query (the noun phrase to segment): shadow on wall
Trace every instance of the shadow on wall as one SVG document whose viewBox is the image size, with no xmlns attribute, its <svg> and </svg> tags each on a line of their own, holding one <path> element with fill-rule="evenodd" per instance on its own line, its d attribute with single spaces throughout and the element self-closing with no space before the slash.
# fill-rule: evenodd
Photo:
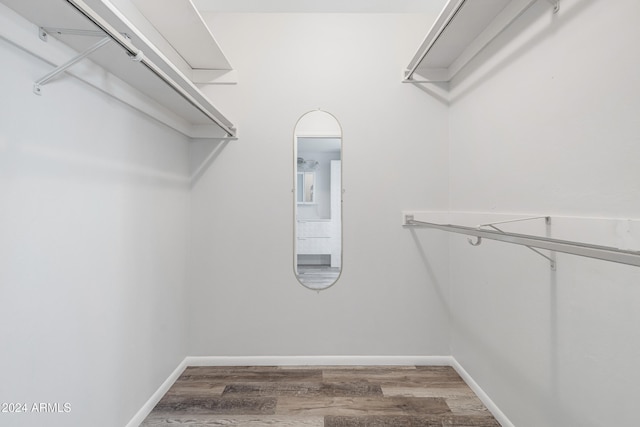
<svg viewBox="0 0 640 427">
<path fill-rule="evenodd" d="M 527 406 L 540 408 L 544 407 L 552 409 L 547 415 L 548 426 L 568 426 L 599 427 L 592 421 L 584 418 L 578 418 L 578 414 L 570 412 L 563 406 L 558 387 L 558 367 L 557 312 L 557 299 L 555 272 L 551 272 L 552 278 L 549 285 L 551 289 L 550 314 L 550 327 L 551 333 L 549 377 L 550 381 L 549 390 L 529 382 L 527 387 L 520 387 L 512 392 L 517 395 L 520 402 L 528 402 Z M 484 370 L 490 372 L 502 372 L 501 377 L 516 378 L 509 383 L 516 384 L 527 384 L 525 376 L 521 374 L 522 368 L 513 364 L 511 359 L 504 357 L 500 348 L 490 348 L 487 342 L 483 341 L 465 325 L 459 322 L 454 315 L 451 321 L 453 330 L 457 331 L 464 341 L 479 354 L 492 355 L 483 360 L 489 361 L 489 366 L 484 366 Z M 494 400 L 498 407 L 503 407 L 500 401 Z M 490 396 L 491 390 L 485 390 Z M 508 419 L 510 414 L 506 412 Z"/>
<path fill-rule="evenodd" d="M 428 259 L 428 257 L 422 245 L 415 229 L 411 228 L 409 230 L 423 265 L 427 274 L 434 286 L 435 291 L 438 296 L 438 298 L 444 307 L 449 319 L 451 319 L 451 310 L 449 302 L 431 265 Z"/>
<path fill-rule="evenodd" d="M 563 408 L 558 387 L 558 343 L 557 271 L 549 269 L 549 334 L 550 338 L 549 359 L 549 388 L 547 389 L 533 383 L 529 382 L 527 387 L 514 390 L 521 402 L 537 402 L 534 406 L 552 408 L 552 412 L 548 415 L 550 420 L 563 420 L 564 425 L 570 425 L 590 427 L 589 420 L 575 419 L 575 415 Z M 478 335 L 466 324 L 462 323 L 452 314 L 448 299 L 440 284 L 434 272 L 425 250 L 415 229 L 409 229 L 410 233 L 428 277 L 434 283 L 436 292 L 450 319 L 452 330 L 456 331 L 469 348 L 476 349 L 477 354 L 491 355 L 484 360 L 489 360 L 489 366 L 485 366 L 485 371 L 492 372 L 501 372 L 503 377 L 514 379 L 509 382 L 515 384 L 527 384 L 526 376 L 522 375 L 522 368 L 514 364 L 511 359 L 505 357 L 501 348 L 491 348 L 487 342 L 480 339 Z M 500 402 L 495 402 L 500 407 Z"/>
<path fill-rule="evenodd" d="M 583 0 L 566 9 L 562 3 L 559 13 L 554 13 L 548 2 L 538 2 L 533 5 L 510 26 L 505 29 L 504 33 L 517 31 L 521 28 L 528 28 L 545 15 L 551 15 L 549 25 L 500 60 L 496 61 L 491 67 L 484 70 L 471 83 L 464 85 L 462 89 L 449 99 L 449 103 L 452 104 L 461 99 L 483 84 L 498 72 L 516 61 L 546 38 L 553 34 L 557 28 L 553 23 L 563 24 L 574 19 L 597 0 Z M 454 80 L 466 77 L 478 67 L 475 63 L 480 56 L 491 57 L 497 52 L 503 51 L 515 37 L 499 35 L 483 50 L 456 76 Z"/>
<path fill-rule="evenodd" d="M 405 83 L 410 84 L 426 93 L 430 96 L 443 104 L 448 106 L 450 102 L 448 98 L 449 94 L 449 82 L 436 82 L 432 83 Z M 420 80 L 419 74 L 416 80 Z"/>
<path fill-rule="evenodd" d="M 93 151 L 96 145 L 88 145 L 84 147 L 74 143 L 54 144 L 47 140 L 43 143 L 38 141 L 16 141 L 8 144 L 4 143 L 0 150 L 2 157 L 0 161 L 0 169 L 4 168 L 8 171 L 13 171 L 17 174 L 34 177 L 65 179 L 72 176 L 83 182 L 109 182 L 120 181 L 124 178 L 127 182 L 142 185 L 181 188 L 187 188 L 188 178 L 179 170 L 169 165 L 165 168 L 149 161 L 143 155 L 147 146 L 141 145 L 133 149 L 114 144 L 107 154 L 105 149 L 97 153 Z"/>
<path fill-rule="evenodd" d="M 193 188 L 208 169 L 216 160 L 231 140 L 231 138 L 227 139 L 211 140 L 192 140 L 190 148 L 190 188 Z"/>
<path fill-rule="evenodd" d="M 560 349 L 558 335 L 559 328 L 558 285 L 558 271 L 549 269 L 548 282 L 539 282 L 540 286 L 548 286 L 548 306 L 549 338 L 548 359 L 539 360 L 539 364 L 547 364 L 546 369 L 548 381 L 543 381 L 544 386 L 526 374 L 526 368 L 514 362 L 513 358 L 505 356 L 505 350 L 511 345 L 508 341 L 504 342 L 504 346 L 491 345 L 487 340 L 482 340 L 482 335 L 477 333 L 477 329 L 482 326 L 463 321 L 457 316 L 451 316 L 451 327 L 462 343 L 476 355 L 483 355 L 482 360 L 483 365 L 481 369 L 488 377 L 498 375 L 504 383 L 502 388 L 511 390 L 522 408 L 548 408 L 544 413 L 538 412 L 537 422 L 542 421 L 547 426 L 569 426 L 598 427 L 595 423 L 582 413 L 570 410 L 564 403 L 564 399 L 559 386 L 560 375 L 559 364 Z M 494 396 L 494 402 L 500 409 L 508 406 Z M 512 418 L 511 413 L 505 412 L 506 418 Z M 485 389 L 486 394 L 492 395 L 492 390 Z M 459 360 L 463 367 L 465 360 Z M 484 292 L 491 292 L 488 287 Z M 499 300 L 498 296 L 492 299 Z M 482 282 L 475 285 L 481 286 Z"/>
</svg>

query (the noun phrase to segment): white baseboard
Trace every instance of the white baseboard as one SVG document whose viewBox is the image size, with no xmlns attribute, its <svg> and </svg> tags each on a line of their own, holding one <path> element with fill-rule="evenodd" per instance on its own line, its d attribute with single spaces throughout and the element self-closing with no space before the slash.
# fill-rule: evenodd
<svg viewBox="0 0 640 427">
<path fill-rule="evenodd" d="M 188 366 L 318 366 L 351 365 L 377 366 L 390 365 L 402 366 L 406 365 L 427 366 L 452 366 L 475 393 L 496 419 L 504 427 L 514 427 L 514 425 L 454 357 L 450 356 L 191 356 L 185 358 L 131 420 L 126 427 L 138 427 Z"/>
<path fill-rule="evenodd" d="M 171 387 L 186 368 L 188 366 L 185 358 L 178 366 L 153 394 L 125 427 L 138 427 L 151 412 L 156 405 Z"/>
<path fill-rule="evenodd" d="M 357 365 L 417 365 L 440 366 L 450 366 L 452 361 L 451 356 L 236 356 L 207 356 L 203 357 L 186 357 L 187 366 L 308 366 Z"/>
<path fill-rule="evenodd" d="M 451 357 L 451 365 L 478 397 L 501 425 L 503 427 L 515 427 L 514 425 L 477 383 L 455 358 Z"/>
</svg>

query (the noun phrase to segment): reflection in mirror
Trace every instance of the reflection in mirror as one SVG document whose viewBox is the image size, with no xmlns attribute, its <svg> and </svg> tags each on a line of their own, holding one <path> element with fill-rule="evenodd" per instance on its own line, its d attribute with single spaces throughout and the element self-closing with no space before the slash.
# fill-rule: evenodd
<svg viewBox="0 0 640 427">
<path fill-rule="evenodd" d="M 309 289 L 320 290 L 330 287 L 337 281 L 341 271 L 342 261 L 342 133 L 340 125 L 336 118 L 327 112 L 316 110 L 305 114 L 298 120 L 294 132 L 294 210 L 295 214 L 294 253 L 294 270 L 298 281 Z"/>
<path fill-rule="evenodd" d="M 297 199 L 297 203 L 314 203 L 314 192 L 313 194 L 315 176 L 314 172 L 297 172 L 297 193 L 298 195 Z"/>
</svg>

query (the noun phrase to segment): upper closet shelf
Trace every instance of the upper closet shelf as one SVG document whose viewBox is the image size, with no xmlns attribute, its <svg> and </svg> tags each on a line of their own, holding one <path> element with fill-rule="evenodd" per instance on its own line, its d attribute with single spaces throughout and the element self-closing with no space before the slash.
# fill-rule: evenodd
<svg viewBox="0 0 640 427">
<path fill-rule="evenodd" d="M 409 64 L 405 73 L 405 82 L 445 82 L 449 81 L 486 46 L 530 6 L 537 0 L 449 0 Z M 556 12 L 558 7 L 558 0 L 548 0 L 555 5 Z M 420 78 L 415 78 L 414 74 L 418 74 Z"/>
<path fill-rule="evenodd" d="M 231 70 L 232 68 L 202 17 L 193 4 L 191 0 L 131 0 L 140 11 L 175 49 L 188 64 L 192 70 Z"/>
<path fill-rule="evenodd" d="M 0 0 L 27 20 L 41 28 L 40 35 L 44 42 L 51 35 L 77 52 L 85 52 L 95 46 L 98 40 L 107 38 L 112 42 L 103 44 L 90 53 L 89 59 L 117 78 L 114 82 L 107 75 L 88 78 L 69 72 L 115 97 L 120 99 L 190 137 L 199 138 L 234 138 L 236 133 L 234 126 L 211 102 L 194 82 L 203 83 L 203 77 L 211 78 L 230 71 L 231 67 L 197 11 L 190 0 L 155 1 L 139 0 L 119 0 L 117 9 L 110 0 L 52 0 L 45 2 L 17 0 Z M 121 96 L 122 90 L 110 87 L 118 84 L 118 79 L 140 94 L 143 101 L 127 102 L 132 96 Z M 43 48 L 33 49 L 33 42 L 17 43 L 51 63 L 50 55 L 42 54 Z M 16 36 L 7 29 L 2 36 L 15 42 Z M 194 52 L 202 48 L 207 53 L 198 57 Z M 154 12 L 153 2 L 156 10 L 166 8 L 164 13 Z M 181 33 L 180 28 L 189 28 Z M 46 95 L 46 86 L 41 92 Z"/>
</svg>

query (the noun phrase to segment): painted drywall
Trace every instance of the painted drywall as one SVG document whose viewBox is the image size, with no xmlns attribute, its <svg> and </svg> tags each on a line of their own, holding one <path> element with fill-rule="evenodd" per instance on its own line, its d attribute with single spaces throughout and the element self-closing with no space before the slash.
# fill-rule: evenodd
<svg viewBox="0 0 640 427">
<path fill-rule="evenodd" d="M 32 83 L 53 68 L 0 38 L 3 72 L 0 81 L 0 326 L 0 402 L 25 404 L 26 413 L 0 413 L 0 424 L 15 426 L 124 426 L 186 356 L 184 291 L 189 218 L 188 141 L 182 136 L 92 88 L 64 74 L 43 87 L 41 97 L 32 93 Z"/>
<path fill-rule="evenodd" d="M 202 142 L 193 144 L 192 161 L 195 169 L 204 162 L 207 170 L 199 172 L 192 189 L 189 354 L 195 356 L 407 355 L 449 355 L 447 299 L 447 238 L 426 239 L 401 227 L 401 209 L 416 207 L 446 208 L 447 202 L 447 105 L 420 90 L 401 83 L 403 69 L 436 15 L 280 14 L 207 14 L 203 15 L 239 74 L 239 85 L 204 88 L 239 128 L 239 140 L 213 147 Z M 294 198 L 293 129 L 300 116 L 318 107 L 335 115 L 343 128 L 343 219 L 344 253 L 342 274 L 336 285 L 319 293 L 300 286 L 293 273 Z"/>
<path fill-rule="evenodd" d="M 506 229 L 640 250 L 637 220 L 640 216 L 640 120 L 640 51 L 632 46 L 640 37 L 638 1 L 562 0 L 559 13 L 553 16 L 548 2 L 537 2 L 495 41 L 452 84 L 450 118 L 451 211 L 459 212 L 451 220 L 472 225 L 514 217 L 501 214 L 541 214 L 555 217 L 549 230 L 540 223 L 504 225 Z M 552 272 L 547 261 L 526 249 L 489 241 L 476 248 L 467 244 L 465 237 L 451 236 L 452 353 L 516 426 L 636 426 L 639 373 L 637 362 L 640 355 L 640 313 L 640 272 L 638 268 L 558 254 L 558 271 Z"/>
</svg>

